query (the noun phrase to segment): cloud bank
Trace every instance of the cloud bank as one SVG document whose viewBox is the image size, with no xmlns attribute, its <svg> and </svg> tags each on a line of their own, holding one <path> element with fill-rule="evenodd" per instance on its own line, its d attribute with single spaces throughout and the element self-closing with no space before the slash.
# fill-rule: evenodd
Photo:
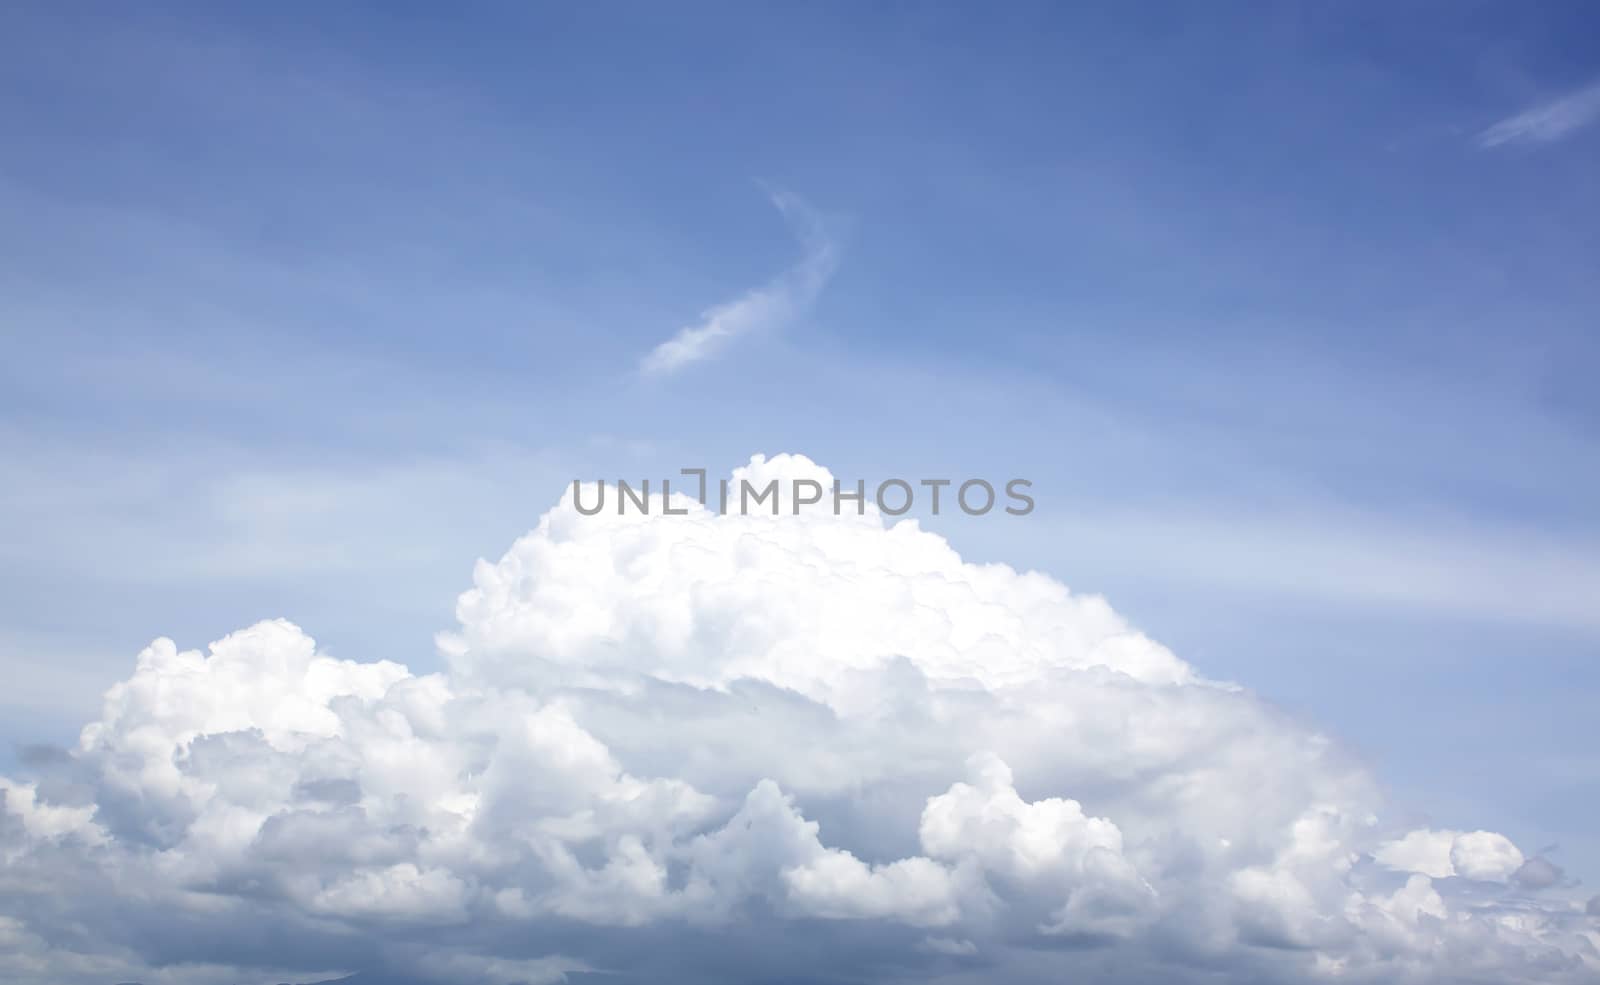
<svg viewBox="0 0 1600 985">
<path fill-rule="evenodd" d="M 736 338 L 756 332 L 775 329 L 792 320 L 810 304 L 832 276 L 837 262 L 837 247 L 824 228 L 820 217 L 797 196 L 776 190 L 770 197 L 796 234 L 803 249 L 802 259 L 775 279 L 734 299 L 705 311 L 698 323 L 680 329 L 673 337 L 655 347 L 640 363 L 640 373 L 652 376 L 667 375 L 709 357 Z"/>
<path fill-rule="evenodd" d="M 196 652 L 161 638 L 147 647 L 72 749 L 0 784 L 0 979 L 30 985 L 300 981 L 343 970 L 396 969 L 442 983 L 539 983 L 599 971 L 611 982 L 896 981 L 1600 982 L 1597 917 L 1503 834 L 1390 827 L 1375 780 L 1325 736 L 1301 727 L 1238 687 L 1208 680 L 1093 596 L 1077 595 L 1045 575 L 964 562 L 940 536 L 875 515 L 716 516 L 683 497 L 687 517 L 579 516 L 567 496 L 496 563 L 480 562 L 457 607 L 458 626 L 438 639 L 449 670 L 421 676 L 394 662 L 335 660 L 289 621 L 260 622 Z M 833 478 L 802 456 L 755 457 L 734 479 Z"/>
</svg>

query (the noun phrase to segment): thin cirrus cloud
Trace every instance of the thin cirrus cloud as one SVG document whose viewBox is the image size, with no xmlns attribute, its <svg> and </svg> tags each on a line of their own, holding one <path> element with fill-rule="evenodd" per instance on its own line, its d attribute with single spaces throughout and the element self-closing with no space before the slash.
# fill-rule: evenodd
<svg viewBox="0 0 1600 985">
<path fill-rule="evenodd" d="M 666 376 L 712 356 L 737 338 L 761 331 L 777 329 L 802 313 L 822 290 L 833 273 L 837 262 L 837 247 L 818 214 L 799 197 L 784 191 L 771 191 L 770 198 L 792 228 L 803 249 L 802 259 L 769 282 L 705 311 L 697 323 L 681 328 L 673 337 L 653 348 L 640 364 L 640 372 L 647 376 Z"/>
<path fill-rule="evenodd" d="M 1552 101 L 1532 107 L 1496 123 L 1478 134 L 1478 143 L 1481 147 L 1492 148 L 1510 144 L 1535 143 L 1550 143 L 1564 138 L 1600 118 L 1600 80 Z"/>
</svg>

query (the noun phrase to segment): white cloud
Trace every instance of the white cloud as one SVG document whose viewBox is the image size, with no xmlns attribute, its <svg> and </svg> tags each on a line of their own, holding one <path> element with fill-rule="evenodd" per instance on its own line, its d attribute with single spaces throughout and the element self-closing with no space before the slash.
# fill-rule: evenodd
<svg viewBox="0 0 1600 985">
<path fill-rule="evenodd" d="M 1455 874 L 1450 852 L 1460 832 L 1420 829 L 1408 833 L 1401 838 L 1382 844 L 1374 853 L 1375 861 L 1393 870 L 1423 874 L 1433 878 L 1447 878 Z"/>
<path fill-rule="evenodd" d="M 1495 832 L 1478 831 L 1460 835 L 1452 844 L 1450 858 L 1455 873 L 1469 879 L 1505 882 L 1524 864 L 1524 855 L 1508 838 Z"/>
<path fill-rule="evenodd" d="M 448 981 L 553 981 L 565 970 L 604 970 L 617 981 L 741 981 L 791 973 L 800 955 L 818 980 L 912 975 L 932 982 L 980 967 L 983 981 L 1196 980 L 1218 970 L 1265 981 L 1445 982 L 1477 970 L 1500 981 L 1586 982 L 1600 977 L 1581 906 L 1529 898 L 1518 848 L 1494 832 L 1423 831 L 1384 843 L 1377 783 L 1324 736 L 1296 725 L 1237 687 L 1209 681 L 1096 599 L 1039 574 L 965 562 L 940 538 L 907 521 L 887 528 L 879 516 L 784 516 L 580 517 L 566 499 L 495 563 L 480 562 L 444 646 L 449 672 L 419 676 L 398 663 L 333 660 L 288 621 L 261 622 L 197 652 L 156 640 L 61 763 L 0 785 L 0 940 L 0 977 L 27 985 L 173 980 L 182 968 L 243 969 L 184 982 L 277 978 L 286 953 L 260 941 L 289 941 L 301 969 L 391 967 Z M 755 459 L 735 476 L 831 476 L 803 458 Z"/>
<path fill-rule="evenodd" d="M 804 252 L 799 262 L 768 283 L 704 312 L 699 322 L 682 328 L 671 338 L 657 345 L 641 362 L 640 371 L 647 375 L 667 375 L 708 357 L 739 336 L 779 328 L 802 313 L 831 278 L 837 262 L 837 249 L 817 214 L 795 195 L 777 190 L 770 198 L 796 233 Z"/>
<path fill-rule="evenodd" d="M 1506 836 L 1486 831 L 1463 832 L 1447 830 L 1418 829 L 1399 839 L 1382 844 L 1373 855 L 1376 861 L 1393 870 L 1417 873 L 1434 878 L 1461 877 L 1474 880 L 1507 883 L 1526 862 L 1522 852 Z"/>
<path fill-rule="evenodd" d="M 1536 106 L 1496 123 L 1479 134 L 1478 141 L 1481 146 L 1488 148 L 1514 143 L 1547 143 L 1561 139 L 1593 122 L 1600 117 L 1600 81 L 1576 90 L 1550 102 Z"/>
</svg>

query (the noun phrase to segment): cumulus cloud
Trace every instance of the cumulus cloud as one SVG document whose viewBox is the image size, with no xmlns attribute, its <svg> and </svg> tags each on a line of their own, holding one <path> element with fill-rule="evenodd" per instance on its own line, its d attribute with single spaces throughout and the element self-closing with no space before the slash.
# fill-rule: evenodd
<svg viewBox="0 0 1600 985">
<path fill-rule="evenodd" d="M 1480 146 L 1491 148 L 1514 143 L 1547 143 L 1559 140 L 1600 118 L 1600 82 L 1596 82 L 1551 101 L 1531 108 L 1494 124 L 1478 135 Z"/>
<path fill-rule="evenodd" d="M 639 366 L 645 375 L 666 375 L 709 357 L 739 336 L 778 328 L 802 313 L 831 278 L 837 262 L 837 248 L 818 215 L 803 201 L 788 192 L 774 191 L 770 198 L 793 229 L 804 253 L 796 264 L 771 281 L 736 298 L 705 311 L 697 323 L 684 327 L 649 352 Z"/>
<path fill-rule="evenodd" d="M 419 676 L 397 662 L 333 659 L 291 622 L 265 621 L 194 652 L 162 639 L 147 647 L 66 756 L 35 757 L 27 775 L 0 780 L 0 978 L 26 985 L 96 985 L 134 978 L 177 985 L 314 978 L 312 970 L 398 969 L 444 983 L 557 981 L 568 972 L 603 971 L 611 981 L 737 982 L 803 975 L 814 981 L 1198 981 L 1216 976 L 1287 982 L 1600 981 L 1600 962 L 1582 904 L 1532 895 L 1552 886 L 1507 837 L 1487 831 L 1389 831 L 1375 780 L 1325 736 L 1301 727 L 1236 686 L 1209 680 L 1110 609 L 1044 575 L 965 561 L 938 535 L 876 515 L 718 516 L 685 499 L 686 516 L 579 516 L 568 495 L 497 562 L 480 562 L 440 645 L 448 670 Z M 833 478 L 801 456 L 756 457 L 734 478 Z"/>
<path fill-rule="evenodd" d="M 1560 884 L 1565 876 L 1561 868 L 1543 857 L 1537 856 L 1527 860 L 1512 876 L 1513 881 L 1519 885 L 1529 889 L 1543 889 Z"/>
<path fill-rule="evenodd" d="M 1510 840 L 1501 834 L 1485 831 L 1463 832 L 1448 830 L 1419 829 L 1380 846 L 1374 856 L 1378 862 L 1394 870 L 1418 873 L 1434 878 L 1462 877 L 1467 879 L 1503 883 L 1508 881 L 1521 870 L 1525 863 L 1524 855 Z"/>
</svg>

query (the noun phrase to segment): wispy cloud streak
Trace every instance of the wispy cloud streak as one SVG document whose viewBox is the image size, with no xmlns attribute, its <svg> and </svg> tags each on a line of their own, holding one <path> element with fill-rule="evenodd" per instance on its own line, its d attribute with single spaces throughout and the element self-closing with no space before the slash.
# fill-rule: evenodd
<svg viewBox="0 0 1600 985">
<path fill-rule="evenodd" d="M 771 198 L 797 236 L 804 251 L 800 260 L 773 280 L 734 299 L 706 310 L 696 324 L 683 327 L 671 338 L 655 347 L 643 360 L 639 371 L 648 376 L 669 375 L 692 363 L 705 360 L 734 339 L 754 332 L 777 328 L 796 317 L 815 299 L 835 270 L 838 250 L 815 211 L 799 198 L 784 191 L 772 191 Z"/>
<path fill-rule="evenodd" d="M 1476 140 L 1481 147 L 1490 148 L 1517 143 L 1549 143 L 1563 138 L 1600 118 L 1600 80 L 1551 102 L 1533 107 L 1497 123 L 1481 132 Z"/>
</svg>

